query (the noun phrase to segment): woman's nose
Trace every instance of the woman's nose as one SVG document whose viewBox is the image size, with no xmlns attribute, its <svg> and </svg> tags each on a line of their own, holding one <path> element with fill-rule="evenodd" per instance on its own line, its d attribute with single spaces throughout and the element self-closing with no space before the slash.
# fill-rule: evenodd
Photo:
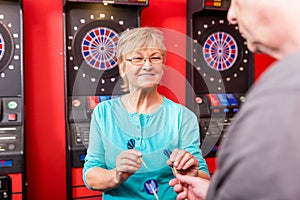
<svg viewBox="0 0 300 200">
<path fill-rule="evenodd" d="M 148 70 L 152 68 L 152 66 L 151 62 L 149 58 L 145 58 L 144 63 L 142 67 L 143 69 L 147 69 Z"/>
</svg>

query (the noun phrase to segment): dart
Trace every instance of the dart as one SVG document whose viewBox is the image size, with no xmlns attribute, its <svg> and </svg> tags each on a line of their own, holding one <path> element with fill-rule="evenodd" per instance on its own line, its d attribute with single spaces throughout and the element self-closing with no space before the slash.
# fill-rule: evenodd
<svg viewBox="0 0 300 200">
<path fill-rule="evenodd" d="M 167 149 L 163 151 L 164 153 L 167 157 L 169 159 L 172 152 L 168 149 Z M 174 165 L 172 168 L 173 175 L 176 177 L 178 173 L 177 169 L 176 169 Z"/>
<path fill-rule="evenodd" d="M 127 145 L 127 149 L 134 149 L 135 147 L 135 141 L 132 137 L 132 139 L 128 140 Z M 140 160 L 147 169 L 148 167 L 142 158 L 140 158 Z"/>
<path fill-rule="evenodd" d="M 157 194 L 158 189 L 158 185 L 156 181 L 153 179 L 151 179 L 149 180 L 144 183 L 144 187 L 145 187 L 147 193 L 150 194 L 154 195 L 156 199 L 157 200 L 159 200 L 159 198 Z"/>
</svg>

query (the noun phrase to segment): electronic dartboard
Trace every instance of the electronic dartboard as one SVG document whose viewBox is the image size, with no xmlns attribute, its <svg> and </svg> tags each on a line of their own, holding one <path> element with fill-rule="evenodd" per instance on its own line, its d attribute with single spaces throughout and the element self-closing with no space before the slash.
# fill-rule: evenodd
<svg viewBox="0 0 300 200">
<path fill-rule="evenodd" d="M 79 198 L 97 198 L 101 197 L 101 193 L 87 190 L 82 181 L 81 173 L 88 143 L 90 118 L 93 110 L 98 103 L 118 96 L 123 94 L 120 85 L 122 84 L 118 69 L 118 65 L 116 55 L 116 48 L 119 38 L 120 33 L 130 28 L 138 27 L 140 24 L 140 11 L 148 5 L 148 0 L 117 0 L 113 1 L 93 0 L 66 0 L 64 4 L 65 38 L 65 79 L 66 95 L 67 149 L 67 175 L 68 199 Z"/>
<path fill-rule="evenodd" d="M 231 25 L 227 20 L 227 11 L 230 4 L 230 0 L 203 0 L 193 1 L 187 1 L 187 32 L 188 36 L 187 43 L 187 78 L 190 84 L 187 88 L 187 106 L 195 112 L 199 118 L 201 142 L 202 142 L 201 148 L 205 157 L 214 157 L 219 147 L 220 139 L 224 136 L 224 132 L 239 109 L 240 105 L 245 101 L 245 94 L 254 81 L 253 58 L 252 53 L 248 50 L 246 42 L 241 36 L 237 25 Z"/>
<path fill-rule="evenodd" d="M 23 18 L 21 1 L 15 0 L 0 0 L 0 199 L 25 199 L 25 171 L 24 154 L 25 150 L 24 145 L 24 100 L 23 77 L 23 37 L 22 18 Z"/>
</svg>

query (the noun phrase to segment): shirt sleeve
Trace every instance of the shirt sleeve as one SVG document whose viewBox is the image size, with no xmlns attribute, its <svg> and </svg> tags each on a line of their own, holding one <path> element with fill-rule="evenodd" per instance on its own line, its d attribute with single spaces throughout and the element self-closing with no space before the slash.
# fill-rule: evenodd
<svg viewBox="0 0 300 200">
<path fill-rule="evenodd" d="M 181 131 L 180 131 L 182 135 L 181 140 L 181 147 L 189 152 L 198 159 L 199 163 L 199 170 L 203 171 L 204 172 L 210 177 L 210 176 L 206 162 L 202 155 L 202 152 L 200 148 L 200 139 L 199 122 L 198 124 L 197 116 L 189 110 L 187 108 L 183 107 L 183 113 L 182 118 Z"/>
<path fill-rule="evenodd" d="M 86 186 L 91 189 L 87 183 L 86 182 L 86 175 L 88 170 L 94 167 L 97 167 L 106 168 L 105 161 L 105 152 L 103 143 L 102 138 L 102 132 L 100 124 L 101 120 L 104 120 L 101 118 L 100 109 L 100 103 L 94 110 L 91 119 L 90 128 L 89 139 L 89 143 L 87 151 L 87 156 L 86 154 L 83 170 L 83 180 Z"/>
</svg>

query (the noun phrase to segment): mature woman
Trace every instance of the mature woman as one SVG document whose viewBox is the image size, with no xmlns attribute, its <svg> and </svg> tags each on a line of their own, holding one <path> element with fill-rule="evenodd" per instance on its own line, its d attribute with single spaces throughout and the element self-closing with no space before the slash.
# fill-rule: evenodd
<svg viewBox="0 0 300 200">
<path fill-rule="evenodd" d="M 199 148 L 199 131 L 198 122 L 195 114 L 183 106 L 174 102 L 159 94 L 157 90 L 164 72 L 164 66 L 166 58 L 166 50 L 163 40 L 163 33 L 157 29 L 145 27 L 147 28 L 137 28 L 125 31 L 120 37 L 117 48 L 117 54 L 120 74 L 124 81 L 123 88 L 126 94 L 114 99 L 102 102 L 94 109 L 91 122 L 89 145 L 83 171 L 83 178 L 87 188 L 103 191 L 103 199 L 153 199 L 172 200 L 176 199 L 176 194 L 168 183 L 178 173 L 209 178 L 207 166 Z"/>
</svg>

